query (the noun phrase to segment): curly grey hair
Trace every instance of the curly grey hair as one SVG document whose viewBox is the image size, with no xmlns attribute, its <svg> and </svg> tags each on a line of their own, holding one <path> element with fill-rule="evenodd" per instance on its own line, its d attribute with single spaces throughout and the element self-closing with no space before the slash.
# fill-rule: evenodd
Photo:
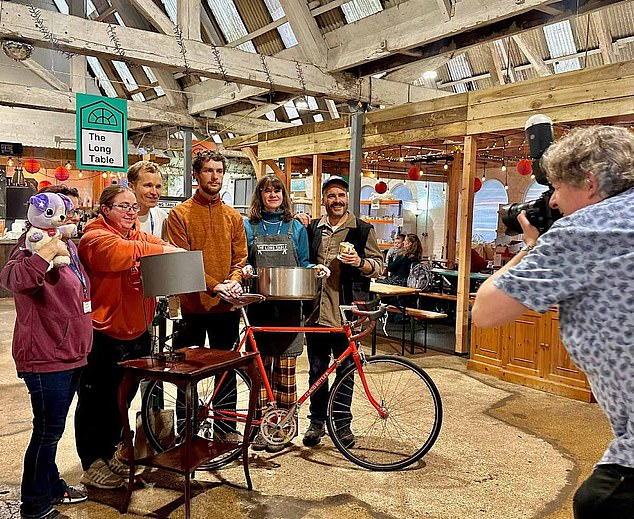
<svg viewBox="0 0 634 519">
<path fill-rule="evenodd" d="M 634 186 L 634 135 L 625 128 L 610 126 L 592 126 L 572 130 L 566 135 L 553 143 L 546 151 L 541 160 L 541 165 L 546 171 L 550 183 L 559 182 L 579 188 L 585 180 L 587 173 L 592 172 L 598 181 L 598 194 L 608 197 L 624 191 Z"/>
</svg>

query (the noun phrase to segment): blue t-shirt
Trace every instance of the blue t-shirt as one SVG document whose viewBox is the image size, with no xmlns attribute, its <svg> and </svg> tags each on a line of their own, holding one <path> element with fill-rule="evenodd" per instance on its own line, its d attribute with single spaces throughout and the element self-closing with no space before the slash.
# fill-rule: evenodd
<svg viewBox="0 0 634 519">
<path fill-rule="evenodd" d="M 599 463 L 613 463 L 634 468 L 634 187 L 624 192 L 582 209 L 555 222 L 551 229 L 538 239 L 537 246 L 517 265 L 494 281 L 496 287 L 533 310 L 542 313 L 555 304 L 559 304 L 561 338 L 575 364 L 586 373 L 595 397 L 606 413 L 615 436 Z"/>
</svg>

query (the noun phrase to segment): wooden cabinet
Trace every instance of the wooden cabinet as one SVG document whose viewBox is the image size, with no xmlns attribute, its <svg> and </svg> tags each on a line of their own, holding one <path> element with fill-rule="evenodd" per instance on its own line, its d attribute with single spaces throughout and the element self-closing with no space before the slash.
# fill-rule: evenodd
<svg viewBox="0 0 634 519">
<path fill-rule="evenodd" d="M 586 377 L 572 362 L 559 337 L 559 322 L 557 310 L 553 309 L 543 315 L 530 311 L 523 314 L 513 322 L 501 327 L 489 329 L 482 329 L 472 324 L 471 337 L 471 350 L 468 368 L 496 376 L 501 379 L 568 397 L 589 402 L 594 400 Z"/>
</svg>

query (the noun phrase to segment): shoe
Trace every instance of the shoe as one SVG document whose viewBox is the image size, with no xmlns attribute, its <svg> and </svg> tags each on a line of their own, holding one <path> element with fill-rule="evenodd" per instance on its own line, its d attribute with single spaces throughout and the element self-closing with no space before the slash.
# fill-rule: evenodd
<svg viewBox="0 0 634 519">
<path fill-rule="evenodd" d="M 325 436 L 325 430 L 324 423 L 319 421 L 312 421 L 311 419 L 310 425 L 304 435 L 303 440 L 303 445 L 311 447 L 318 445 L 321 441 L 321 437 Z"/>
<path fill-rule="evenodd" d="M 237 443 L 243 443 L 243 435 L 236 431 L 231 431 L 229 432 L 214 432 L 213 439 L 218 442 Z"/>
<path fill-rule="evenodd" d="M 37 519 L 71 519 L 70 517 L 61 513 L 57 510 L 55 509 L 51 509 L 50 511 L 43 515 L 38 517 Z M 30 519 L 30 516 L 27 516 L 21 515 L 21 519 L 22 518 L 28 517 Z"/>
<path fill-rule="evenodd" d="M 80 481 L 85 485 L 103 489 L 116 489 L 125 486 L 125 483 L 123 479 L 112 471 L 108 464 L 103 459 L 99 459 L 92 463 L 88 470 L 84 471 Z"/>
<path fill-rule="evenodd" d="M 355 444 L 355 437 L 351 430 L 349 425 L 346 425 L 337 430 L 337 436 L 340 441 L 345 448 L 352 448 Z"/>
<path fill-rule="evenodd" d="M 116 452 L 111 459 L 107 463 L 108 466 L 114 474 L 123 478 L 128 478 L 130 472 L 129 465 L 125 463 L 119 459 Z"/>
<path fill-rule="evenodd" d="M 82 489 L 78 487 L 74 486 L 67 486 L 66 490 L 63 496 L 59 498 L 54 501 L 53 505 L 60 504 L 65 505 L 79 503 L 87 500 L 87 493 Z"/>
<path fill-rule="evenodd" d="M 252 450 L 257 451 L 262 451 L 266 449 L 268 445 L 268 444 L 262 435 L 259 431 L 251 444 L 251 446 Z"/>
<path fill-rule="evenodd" d="M 282 451 L 291 446 L 293 444 L 290 442 L 284 442 L 286 443 L 276 444 L 267 444 L 265 448 L 266 452 L 271 453 L 277 453 Z"/>
<path fill-rule="evenodd" d="M 57 510 L 53 509 L 41 516 L 37 519 L 70 519 L 70 517 L 61 513 Z M 20 515 L 23 519 L 25 516 Z"/>
</svg>

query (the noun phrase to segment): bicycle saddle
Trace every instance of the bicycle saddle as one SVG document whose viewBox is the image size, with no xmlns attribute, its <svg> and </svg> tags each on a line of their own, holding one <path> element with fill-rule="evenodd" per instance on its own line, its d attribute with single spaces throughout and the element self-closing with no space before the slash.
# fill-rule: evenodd
<svg viewBox="0 0 634 519">
<path fill-rule="evenodd" d="M 232 304 L 233 308 L 239 309 L 252 303 L 256 303 L 264 301 L 266 297 L 260 294 L 248 293 L 244 293 L 237 297 L 225 296 L 221 295 L 220 297 L 226 301 Z"/>
</svg>

